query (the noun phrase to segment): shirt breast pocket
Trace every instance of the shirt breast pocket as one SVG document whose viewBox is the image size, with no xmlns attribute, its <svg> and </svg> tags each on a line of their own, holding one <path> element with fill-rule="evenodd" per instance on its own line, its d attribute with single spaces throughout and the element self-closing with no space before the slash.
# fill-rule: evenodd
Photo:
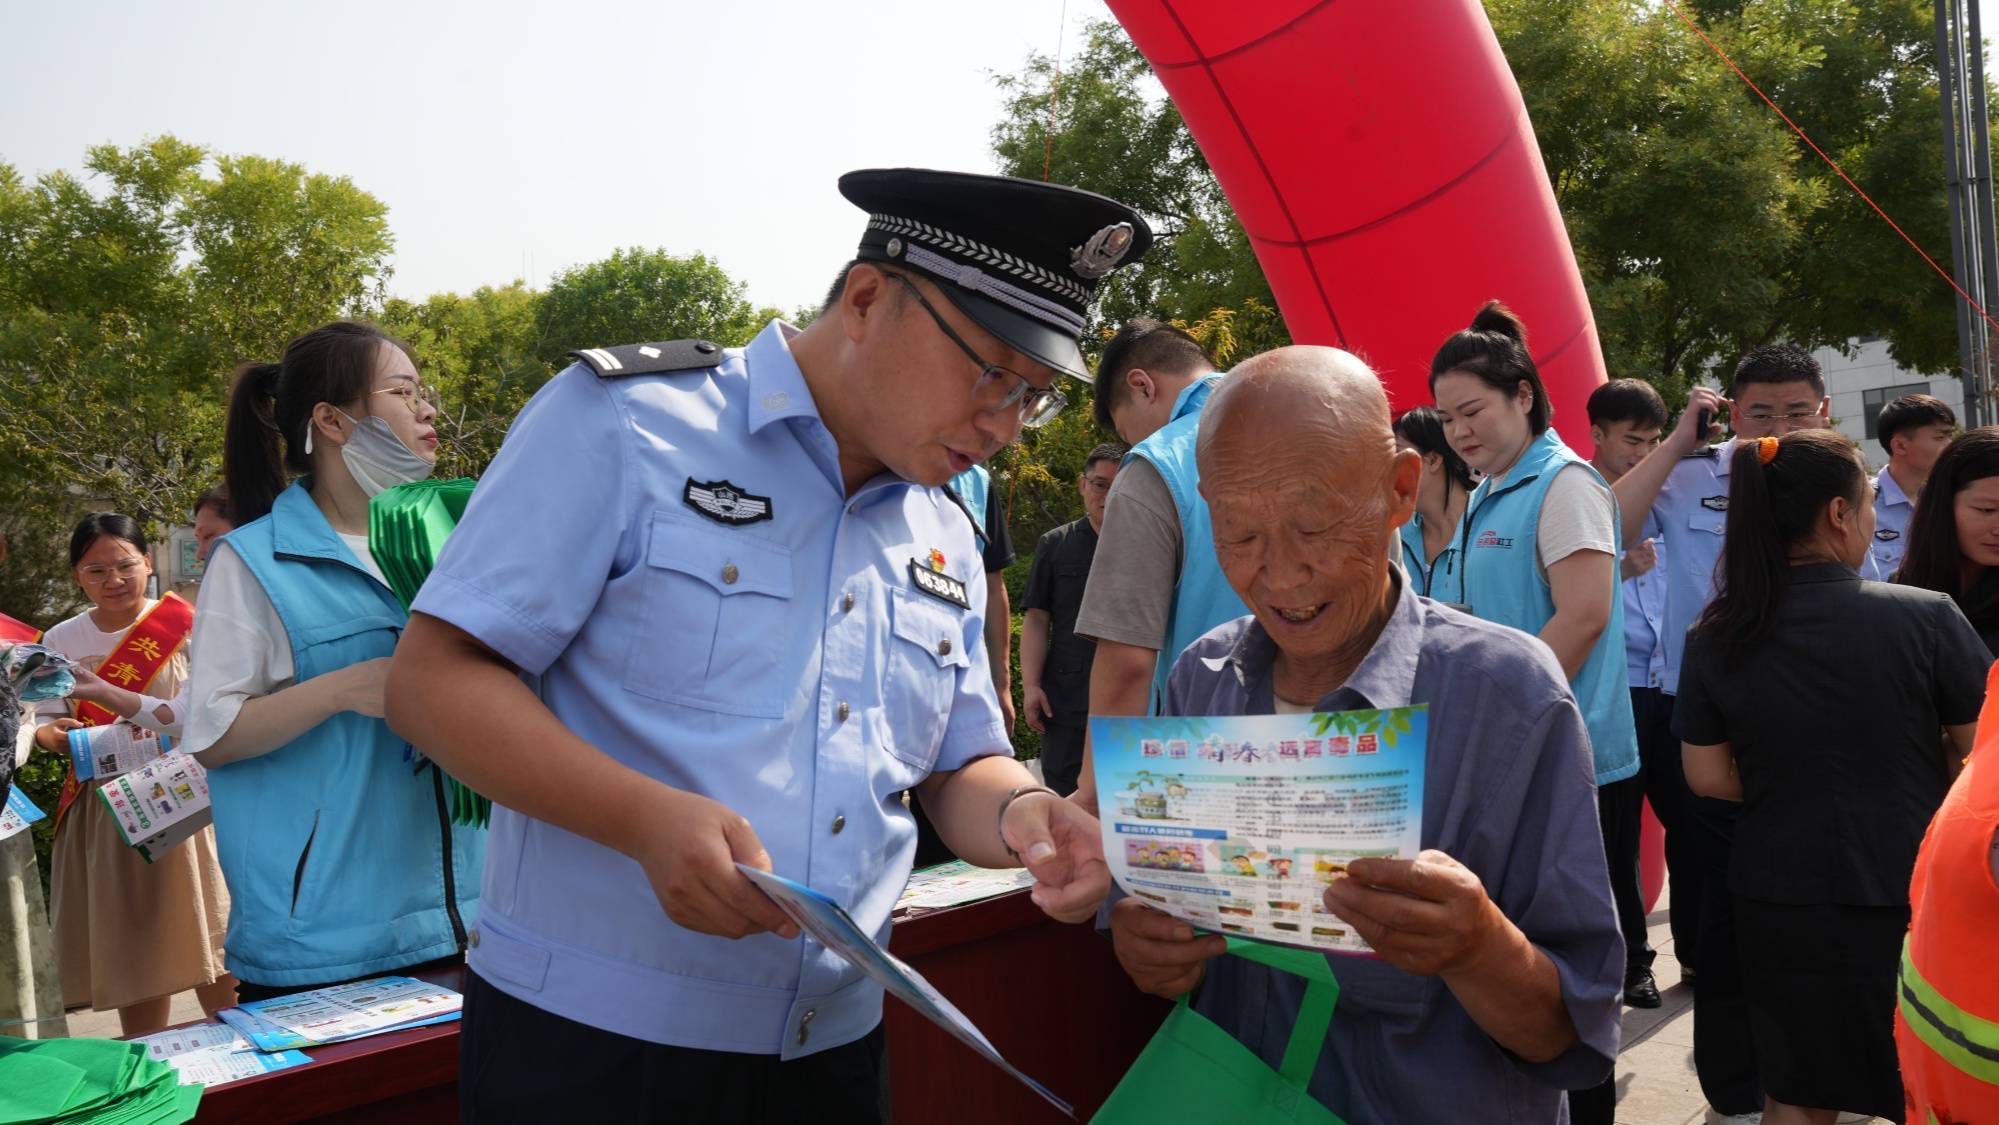
<svg viewBox="0 0 1999 1125">
<path fill-rule="evenodd" d="M 956 695 L 959 674 L 971 666 L 964 639 L 964 612 L 929 603 L 927 597 L 894 587 L 890 601 L 892 635 L 883 686 L 888 732 L 884 741 L 889 752 L 907 764 L 926 771 L 936 762 Z"/>
<path fill-rule="evenodd" d="M 756 718 L 781 718 L 799 685 L 778 680 L 782 665 L 771 645 L 785 633 L 793 595 L 791 557 L 787 547 L 743 533 L 708 527 L 668 512 L 654 514 L 646 551 L 642 615 L 626 666 L 625 687 L 636 694 L 705 710 Z"/>
<path fill-rule="evenodd" d="M 1686 525 L 1692 535 L 1707 535 L 1720 536 L 1725 534 L 1726 515 L 1725 511 L 1716 511 L 1701 506 L 1689 513 Z M 1687 546 L 1694 550 L 1694 543 L 1707 542 L 1697 538 Z"/>
</svg>

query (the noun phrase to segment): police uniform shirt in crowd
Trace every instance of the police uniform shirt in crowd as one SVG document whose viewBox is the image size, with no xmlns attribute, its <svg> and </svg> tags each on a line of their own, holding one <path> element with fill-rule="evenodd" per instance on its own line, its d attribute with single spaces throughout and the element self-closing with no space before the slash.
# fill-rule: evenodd
<svg viewBox="0 0 1999 1125">
<path fill-rule="evenodd" d="M 1707 447 L 1677 462 L 1654 502 L 1651 514 L 1662 534 L 1670 540 L 1671 550 L 1658 566 L 1665 572 L 1665 605 L 1662 615 L 1663 667 L 1660 687 L 1667 693 L 1676 695 L 1687 632 L 1714 594 L 1716 569 L 1723 547 L 1730 482 L 1730 464 L 1737 439 Z"/>
<path fill-rule="evenodd" d="M 1655 563 L 1645 574 L 1622 580 L 1621 592 L 1624 608 L 1624 633 L 1628 683 L 1632 689 L 1659 689 L 1663 684 L 1665 663 L 1664 616 L 1669 549 L 1655 512 L 1647 516 L 1642 537 L 1652 541 Z"/>
<path fill-rule="evenodd" d="M 460 628 L 522 671 L 552 714 L 587 744 L 635 771 L 722 804 L 749 821 L 778 873 L 834 897 L 863 929 L 887 942 L 890 913 L 909 872 L 916 831 L 899 795 L 932 775 L 1010 751 L 983 648 L 986 575 L 967 514 L 942 490 L 881 473 L 848 495 L 837 446 L 788 343 L 801 331 L 774 321 L 742 350 L 688 342 L 585 349 L 522 410 L 413 608 Z M 670 921 L 639 863 L 596 842 L 495 805 L 480 922 L 468 957 L 473 974 L 506 996 L 576 1024 L 649 1043 L 796 1060 L 868 1038 L 880 1022 L 882 989 L 818 942 L 760 933 L 734 940 L 688 930 Z M 1076 190 L 991 177 L 902 170 L 848 174 L 841 193 L 871 214 L 858 257 L 929 277 L 960 310 L 1007 343 L 1064 373 L 1085 374 L 1076 345 L 1095 278 L 1143 250 L 1150 233 L 1128 207 Z M 561 1060 L 526 1042 L 521 1059 Z"/>
<path fill-rule="evenodd" d="M 1040 683 L 1053 712 L 1041 737 L 1041 758 L 1045 782 L 1065 795 L 1075 790 L 1082 761 L 1084 734 L 1089 711 L 1089 682 L 1095 647 L 1095 639 L 1076 633 L 1076 622 L 1100 537 L 1086 516 L 1045 533 L 1037 544 L 1022 603 L 1022 611 L 1039 610 L 1050 614 L 1049 646 Z"/>
<path fill-rule="evenodd" d="M 1906 547 L 1905 536 L 1914 513 L 1914 501 L 1902 488 L 1885 466 L 1876 477 L 1874 502 L 1876 529 L 1861 571 L 1862 577 L 1875 581 L 1890 582 L 1900 565 Z"/>
<path fill-rule="evenodd" d="M 1551 960 L 1578 1040 L 1553 1060 L 1532 1064 L 1495 1046 L 1439 976 L 1418 977 L 1377 959 L 1327 955 L 1340 990 L 1328 1039 L 1308 1086 L 1312 1096 L 1351 1123 L 1565 1120 L 1564 1089 L 1590 1087 L 1608 1074 L 1617 1051 L 1624 953 L 1613 910 L 1597 823 L 1589 738 L 1573 694 L 1550 650 L 1521 633 L 1418 597 L 1398 574 L 1399 595 L 1386 627 L 1344 685 L 1314 703 L 1318 712 L 1429 705 L 1429 748 L 1423 786 L 1421 846 L 1443 851 L 1478 875 L 1494 904 Z M 1181 656 L 1168 683 L 1166 715 L 1269 714 L 1278 707 L 1273 687 L 1274 642 L 1252 616 L 1210 631 Z M 1193 1005 L 1276 1068 L 1281 1063 L 1302 1000 L 1302 979 L 1236 956 L 1212 958 Z"/>
</svg>

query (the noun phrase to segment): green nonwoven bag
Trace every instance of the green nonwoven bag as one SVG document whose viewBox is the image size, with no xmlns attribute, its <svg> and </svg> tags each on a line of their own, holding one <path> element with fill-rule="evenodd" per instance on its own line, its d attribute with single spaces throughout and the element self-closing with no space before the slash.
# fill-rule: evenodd
<svg viewBox="0 0 1999 1125">
<path fill-rule="evenodd" d="M 1280 1068 L 1275 1070 L 1221 1027 L 1194 1011 L 1184 995 L 1092 1120 L 1092 1125 L 1159 1125 L 1163 1122 L 1196 1121 L 1209 1125 L 1345 1125 L 1336 1114 L 1311 1098 L 1306 1088 L 1323 1050 L 1339 988 L 1322 953 L 1230 938 L 1227 952 L 1304 978 L 1307 987 Z"/>
</svg>

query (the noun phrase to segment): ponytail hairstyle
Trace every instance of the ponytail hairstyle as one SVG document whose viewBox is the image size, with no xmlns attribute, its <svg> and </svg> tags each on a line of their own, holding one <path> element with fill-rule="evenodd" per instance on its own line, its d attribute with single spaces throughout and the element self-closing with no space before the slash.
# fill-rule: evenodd
<svg viewBox="0 0 1999 1125">
<path fill-rule="evenodd" d="M 381 346 L 387 344 L 409 354 L 408 348 L 376 326 L 356 321 L 336 321 L 310 331 L 289 342 L 279 363 L 245 363 L 235 373 L 224 430 L 224 481 L 231 519 L 241 526 L 267 514 L 292 473 L 309 474 L 312 465 L 305 451 L 314 408 L 320 403 L 349 404 L 364 400 L 374 383 Z"/>
<path fill-rule="evenodd" d="M 1945 593 L 1955 598 L 1961 609 L 1983 633 L 1999 623 L 1999 604 L 1965 604 L 1972 590 L 1961 589 L 1963 558 L 1955 521 L 1955 496 L 1973 482 L 1999 475 L 1999 427 L 1988 426 L 1968 430 L 1956 438 L 1939 457 L 1918 498 L 1915 513 L 1906 535 L 1906 553 L 1893 581 Z"/>
<path fill-rule="evenodd" d="M 1533 401 L 1527 417 L 1531 432 L 1536 438 L 1548 430 L 1554 410 L 1540 375 L 1526 345 L 1526 330 L 1515 314 L 1498 300 L 1488 301 L 1478 312 L 1468 329 L 1453 334 L 1434 356 L 1428 383 L 1433 396 L 1438 378 L 1453 372 L 1470 375 L 1508 396 L 1514 396 L 1523 381 L 1531 388 Z"/>
<path fill-rule="evenodd" d="M 1476 486 L 1476 481 L 1470 467 L 1448 442 L 1439 412 L 1432 406 L 1419 406 L 1406 411 L 1394 421 L 1394 430 L 1397 436 L 1422 455 L 1436 454 L 1443 458 L 1447 495 L 1453 485 L 1469 494 Z"/>
<path fill-rule="evenodd" d="M 1817 429 L 1737 444 L 1730 467 L 1731 481 L 1717 594 L 1695 622 L 1694 631 L 1724 646 L 1743 647 L 1763 637 L 1772 626 L 1790 579 L 1790 551 L 1816 535 L 1825 506 L 1838 497 L 1857 505 L 1870 503 L 1868 483 L 1854 440 L 1836 431 Z"/>
</svg>

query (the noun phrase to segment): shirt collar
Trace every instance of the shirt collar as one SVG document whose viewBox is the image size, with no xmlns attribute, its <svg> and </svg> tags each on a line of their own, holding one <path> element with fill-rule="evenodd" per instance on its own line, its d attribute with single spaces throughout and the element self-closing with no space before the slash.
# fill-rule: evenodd
<svg viewBox="0 0 1999 1125">
<path fill-rule="evenodd" d="M 799 329 L 781 320 L 774 320 L 744 348 L 743 357 L 748 372 L 751 395 L 747 417 L 750 432 L 754 434 L 776 421 L 795 417 L 819 420 L 815 402 L 788 345 Z"/>
<path fill-rule="evenodd" d="M 1717 475 L 1725 477 L 1730 475 L 1733 456 L 1738 444 L 1741 439 L 1732 437 L 1718 448 L 1715 471 Z"/>
<path fill-rule="evenodd" d="M 1395 565 L 1392 577 L 1397 589 L 1396 602 L 1382 630 L 1369 651 L 1344 684 L 1316 702 L 1319 710 L 1350 710 L 1357 702 L 1378 709 L 1410 705 L 1424 636 L 1424 608 L 1401 565 Z M 1258 681 L 1271 679 L 1277 647 L 1259 622 L 1252 618 L 1224 662 L 1231 666 L 1246 692 Z"/>
<path fill-rule="evenodd" d="M 1885 466 L 1877 475 L 1876 482 L 1879 495 L 1884 506 L 1910 506 L 1911 502 L 1906 493 Z"/>
</svg>

